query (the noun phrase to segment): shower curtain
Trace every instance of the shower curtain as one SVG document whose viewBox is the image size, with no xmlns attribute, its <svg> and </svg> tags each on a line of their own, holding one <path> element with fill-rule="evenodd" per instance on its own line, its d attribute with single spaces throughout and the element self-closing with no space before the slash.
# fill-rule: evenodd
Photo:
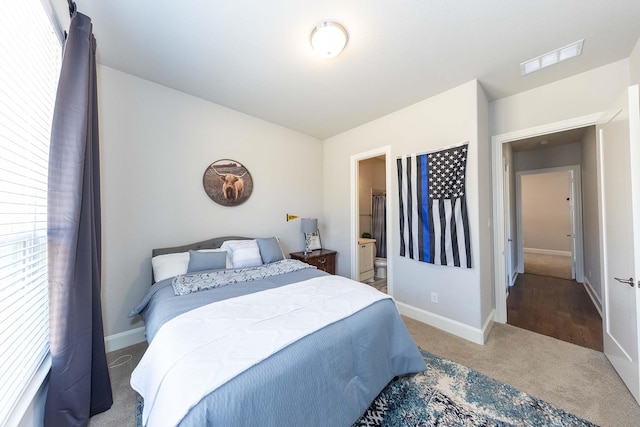
<svg viewBox="0 0 640 427">
<path fill-rule="evenodd" d="M 376 257 L 386 258 L 386 199 L 386 195 L 374 195 L 372 202 L 372 230 L 373 238 L 376 239 Z"/>
</svg>

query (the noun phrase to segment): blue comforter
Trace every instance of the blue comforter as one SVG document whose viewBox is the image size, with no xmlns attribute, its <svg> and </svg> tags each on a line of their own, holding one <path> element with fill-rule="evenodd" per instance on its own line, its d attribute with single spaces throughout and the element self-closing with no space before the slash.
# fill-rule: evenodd
<svg viewBox="0 0 640 427">
<path fill-rule="evenodd" d="M 395 376 L 422 371 L 425 367 L 423 359 L 408 333 L 392 300 L 385 299 L 303 338 L 249 369 L 205 397 L 191 409 L 179 425 L 189 426 L 349 426 L 358 419 L 388 382 Z M 305 269 L 261 280 L 223 287 L 181 296 L 174 295 L 170 279 L 155 284 L 131 315 L 142 314 L 146 322 L 147 339 L 150 343 L 161 325 L 173 317 L 205 304 L 300 281 L 326 274 L 315 269 Z"/>
</svg>

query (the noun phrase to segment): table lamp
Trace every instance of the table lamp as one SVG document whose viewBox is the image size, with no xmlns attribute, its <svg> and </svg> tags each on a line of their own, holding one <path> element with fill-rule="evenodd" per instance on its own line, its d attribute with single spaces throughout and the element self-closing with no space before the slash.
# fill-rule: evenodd
<svg viewBox="0 0 640 427">
<path fill-rule="evenodd" d="M 310 243 L 310 238 L 312 233 L 316 233 L 318 231 L 318 227 L 317 218 L 301 218 L 301 230 L 305 236 L 305 249 L 304 254 L 306 255 L 312 251 L 309 249 Z"/>
</svg>

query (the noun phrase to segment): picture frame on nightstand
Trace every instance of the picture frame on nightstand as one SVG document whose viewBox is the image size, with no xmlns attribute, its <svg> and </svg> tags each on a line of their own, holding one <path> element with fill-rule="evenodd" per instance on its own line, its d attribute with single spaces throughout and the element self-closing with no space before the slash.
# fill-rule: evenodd
<svg viewBox="0 0 640 427">
<path fill-rule="evenodd" d="M 315 232 L 313 233 L 304 233 L 305 235 L 305 241 L 308 242 L 308 246 L 309 250 L 318 250 L 322 248 L 319 232 Z"/>
</svg>

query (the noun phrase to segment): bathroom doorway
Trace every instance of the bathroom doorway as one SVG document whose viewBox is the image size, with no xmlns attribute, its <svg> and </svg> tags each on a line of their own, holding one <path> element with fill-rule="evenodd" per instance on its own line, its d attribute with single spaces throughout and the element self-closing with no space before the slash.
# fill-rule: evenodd
<svg viewBox="0 0 640 427">
<path fill-rule="evenodd" d="M 388 227 L 390 211 L 388 204 L 387 191 L 388 185 L 388 155 L 386 150 L 380 153 L 370 152 L 353 159 L 355 186 L 352 196 L 352 216 L 355 216 L 352 226 L 354 249 L 354 262 L 352 266 L 352 278 L 372 286 L 381 291 L 388 293 L 389 264 L 387 260 L 387 254 L 389 242 L 388 235 Z"/>
</svg>

